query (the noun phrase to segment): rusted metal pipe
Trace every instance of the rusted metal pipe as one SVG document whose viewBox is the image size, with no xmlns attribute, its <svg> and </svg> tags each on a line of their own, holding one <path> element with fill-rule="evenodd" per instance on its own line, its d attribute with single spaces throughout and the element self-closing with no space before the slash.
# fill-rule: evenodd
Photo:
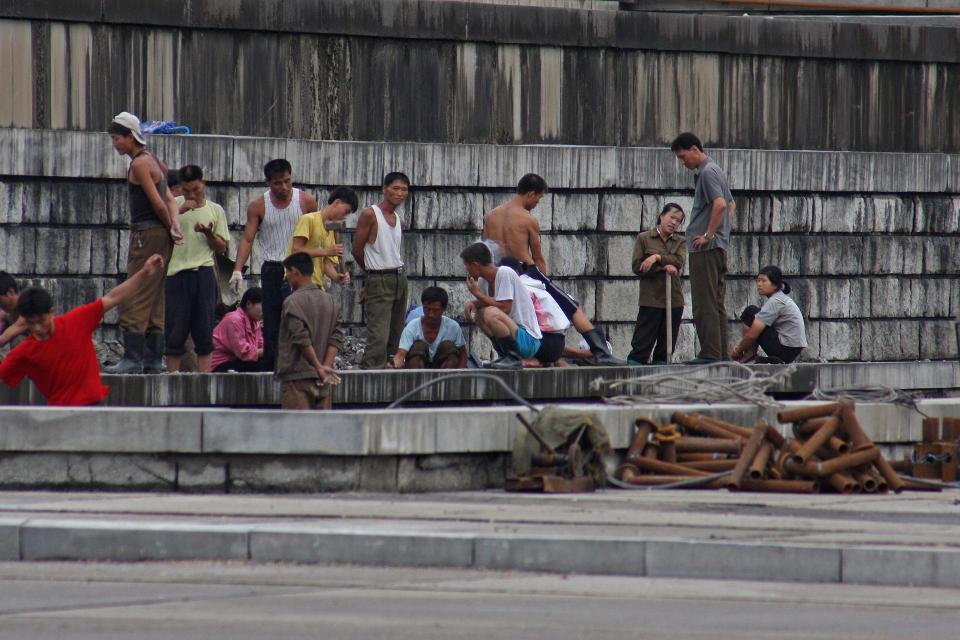
<svg viewBox="0 0 960 640">
<path fill-rule="evenodd" d="M 674 444 L 677 452 L 712 452 L 734 454 L 739 455 L 742 449 L 742 440 L 729 440 L 709 438 L 703 438 L 689 437 L 676 441 Z"/>
<path fill-rule="evenodd" d="M 738 459 L 722 459 L 720 460 L 697 461 L 691 462 L 684 462 L 682 466 L 703 471 L 715 472 L 731 470 L 736 466 Z"/>
<path fill-rule="evenodd" d="M 833 455 L 842 454 L 850 453 L 850 444 L 836 436 L 831 437 L 826 446 Z"/>
<path fill-rule="evenodd" d="M 930 417 L 922 419 L 922 441 L 925 443 L 932 443 L 940 441 L 940 418 L 934 417 Z"/>
<path fill-rule="evenodd" d="M 706 476 L 711 474 L 690 467 L 659 460 L 639 458 L 629 461 L 641 471 L 647 471 L 665 475 L 686 476 Z"/>
<path fill-rule="evenodd" d="M 738 439 L 740 436 L 721 427 L 709 423 L 702 418 L 693 423 L 693 426 L 686 427 L 689 431 L 693 431 L 705 436 L 721 439 Z"/>
<path fill-rule="evenodd" d="M 871 467 L 867 470 L 867 474 L 876 481 L 876 489 L 877 493 L 887 493 L 889 490 L 889 486 L 884 478 L 878 472 L 875 467 Z"/>
<path fill-rule="evenodd" d="M 757 454 L 765 438 L 766 424 L 761 420 L 748 440 L 741 453 L 738 462 L 730 476 L 728 481 L 727 488 L 731 490 L 738 490 L 742 484 L 744 478 L 750 466 Z"/>
<path fill-rule="evenodd" d="M 789 493 L 802 493 L 806 494 L 819 492 L 819 483 L 815 480 L 758 480 L 747 478 L 742 482 L 741 489 L 745 491 Z"/>
<path fill-rule="evenodd" d="M 794 458 L 798 463 L 803 464 L 816 454 L 818 449 L 829 441 L 839 427 L 840 423 L 838 418 L 834 416 L 820 427 L 806 442 L 802 444 L 799 450 L 794 453 Z"/>
<path fill-rule="evenodd" d="M 673 414 L 672 420 L 690 430 L 706 433 L 701 431 L 701 427 L 712 430 L 713 434 L 723 432 L 727 434 L 723 436 L 717 435 L 713 437 L 724 437 L 722 438 L 734 437 L 747 438 L 750 434 L 750 429 L 742 427 L 713 418 L 694 413 L 690 414 L 677 411 Z"/>
<path fill-rule="evenodd" d="M 815 418 L 827 417 L 835 413 L 841 408 L 840 403 L 835 402 L 822 405 L 816 405 L 805 407 L 785 410 L 778 413 L 778 418 L 781 423 L 798 422 Z"/>
<path fill-rule="evenodd" d="M 728 459 L 728 455 L 721 453 L 677 453 L 677 462 L 684 464 L 692 462 L 723 460 Z"/>
<path fill-rule="evenodd" d="M 749 438 L 752 432 L 752 428 L 742 426 L 708 416 L 702 416 L 702 420 L 707 424 L 715 426 L 726 430 L 744 439 Z"/>
<path fill-rule="evenodd" d="M 620 479 L 624 482 L 636 485 L 657 485 L 688 481 L 697 479 L 690 476 L 650 475 L 641 475 L 636 468 L 629 464 L 623 464 L 618 472 L 621 476 Z M 725 478 L 719 478 L 719 479 L 688 487 L 692 489 L 698 488 L 703 489 L 714 489 L 722 487 Z"/>
<path fill-rule="evenodd" d="M 636 423 L 636 429 L 634 437 L 627 452 L 627 459 L 637 458 L 641 457 L 644 449 L 647 445 L 650 434 L 660 427 L 658 423 L 646 418 L 637 418 Z"/>
<path fill-rule="evenodd" d="M 824 461 L 820 461 L 815 458 L 802 465 L 796 465 L 790 461 L 786 462 L 788 469 L 792 472 L 810 476 L 823 477 L 846 471 L 852 468 L 873 463 L 880 454 L 879 449 L 871 448 L 862 450 Z"/>
<path fill-rule="evenodd" d="M 841 403 L 841 417 L 843 428 L 847 434 L 851 447 L 855 450 L 863 446 L 873 444 L 871 440 L 863 430 L 855 413 L 853 401 L 845 401 Z"/>
<path fill-rule="evenodd" d="M 766 428 L 766 439 L 773 445 L 775 449 L 783 449 L 786 442 L 782 434 L 773 425 L 768 425 Z"/>
<path fill-rule="evenodd" d="M 853 474 L 855 480 L 861 485 L 865 493 L 876 493 L 878 484 L 875 478 L 871 474 L 861 471 L 857 471 Z"/>
<path fill-rule="evenodd" d="M 645 448 L 641 456 L 646 459 L 660 459 L 661 453 L 661 447 L 659 443 L 655 442 L 649 442 Z"/>
<path fill-rule="evenodd" d="M 809 437 L 834 416 L 827 416 L 829 417 L 816 418 L 803 421 L 795 424 L 794 428 L 794 432 L 797 437 Z"/>
<path fill-rule="evenodd" d="M 774 450 L 773 443 L 766 441 L 762 443 L 760 448 L 750 465 L 748 474 L 749 480 L 759 480 L 763 478 L 767 466 Z"/>
<path fill-rule="evenodd" d="M 942 437 L 943 441 L 948 442 L 956 442 L 960 441 L 960 420 L 951 417 L 943 418 Z"/>
<path fill-rule="evenodd" d="M 842 494 L 850 494 L 858 492 L 862 489 L 851 475 L 843 472 L 840 472 L 826 477 L 825 481 L 837 491 Z"/>
<path fill-rule="evenodd" d="M 903 491 L 905 484 L 898 474 L 893 470 L 882 454 L 879 454 L 873 463 L 888 485 L 890 490 L 899 493 Z"/>
<path fill-rule="evenodd" d="M 677 461 L 676 457 L 677 453 L 677 441 L 665 441 L 660 443 L 661 445 L 661 459 L 666 462 L 673 463 Z"/>
</svg>

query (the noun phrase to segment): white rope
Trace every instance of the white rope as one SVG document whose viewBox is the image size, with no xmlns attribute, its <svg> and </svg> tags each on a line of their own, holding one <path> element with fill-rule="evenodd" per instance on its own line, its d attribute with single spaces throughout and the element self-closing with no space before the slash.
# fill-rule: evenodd
<svg viewBox="0 0 960 640">
<path fill-rule="evenodd" d="M 771 387 L 781 384 L 797 370 L 796 365 L 785 366 L 772 373 L 761 372 L 738 362 L 724 361 L 686 369 L 682 374 L 677 372 L 659 373 L 618 380 L 598 378 L 591 382 L 591 388 L 607 395 L 622 390 L 630 390 L 627 394 L 610 395 L 603 398 L 605 402 L 616 404 L 685 403 L 715 403 L 735 401 L 746 402 L 768 407 L 781 407 L 782 405 L 766 393 Z"/>
</svg>

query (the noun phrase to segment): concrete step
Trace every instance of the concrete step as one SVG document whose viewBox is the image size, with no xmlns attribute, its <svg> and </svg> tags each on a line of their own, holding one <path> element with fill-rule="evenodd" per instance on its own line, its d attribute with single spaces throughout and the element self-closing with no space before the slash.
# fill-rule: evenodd
<svg viewBox="0 0 960 640">
<path fill-rule="evenodd" d="M 183 560 L 249 560 L 257 562 L 340 563 L 386 566 L 459 567 L 597 574 L 895 585 L 960 588 L 960 515 L 955 504 L 957 492 L 854 497 L 740 494 L 666 491 L 632 492 L 613 490 L 573 496 L 532 496 L 491 492 L 402 499 L 372 495 L 329 497 L 196 496 L 0 493 L 0 560 L 160 561 Z"/>
<path fill-rule="evenodd" d="M 307 412 L 211 408 L 86 408 L 0 407 L 0 487 L 231 492 L 304 492 L 361 490 L 400 492 L 446 491 L 503 487 L 514 439 L 522 428 L 515 414 L 531 415 L 529 409 L 515 406 Z M 666 424 L 675 410 L 703 413 L 739 424 L 754 425 L 759 418 L 776 425 L 776 407 L 733 404 L 656 404 L 634 405 L 582 404 L 560 405 L 592 412 L 605 425 L 615 449 L 623 451 L 630 443 L 636 417 L 648 417 Z M 931 416 L 960 416 L 960 399 L 920 399 L 916 409 L 888 403 L 860 403 L 856 412 L 866 432 L 893 458 L 899 458 L 912 442 L 922 439 L 921 412 Z M 785 406 L 802 406 L 810 402 L 786 402 Z"/>
<path fill-rule="evenodd" d="M 278 406 L 280 386 L 271 374 L 180 374 L 176 375 L 152 375 L 102 376 L 111 392 L 105 401 L 106 406 L 229 407 Z M 770 389 L 774 394 L 807 395 L 817 388 L 834 389 L 868 386 L 880 386 L 945 394 L 960 389 L 960 364 L 956 361 L 910 361 L 901 362 L 799 363 Z M 655 374 L 689 375 L 694 368 L 684 365 L 636 367 L 580 367 L 510 371 L 482 370 L 484 374 L 496 376 L 523 397 L 537 401 L 599 400 L 604 393 L 593 383 L 598 379 L 617 381 Z M 342 406 L 386 405 L 420 385 L 452 372 L 430 371 L 354 370 L 341 372 L 343 383 L 334 389 L 334 404 Z M 410 402 L 472 403 L 509 400 L 511 395 L 489 380 L 467 377 L 439 383 L 411 398 Z M 0 385 L 0 404 L 44 404 L 32 384 L 25 382 L 13 389 Z M 784 365 L 750 365 L 753 371 L 774 376 L 787 370 Z M 716 367 L 707 374 L 718 377 L 740 375 L 724 367 Z"/>
</svg>

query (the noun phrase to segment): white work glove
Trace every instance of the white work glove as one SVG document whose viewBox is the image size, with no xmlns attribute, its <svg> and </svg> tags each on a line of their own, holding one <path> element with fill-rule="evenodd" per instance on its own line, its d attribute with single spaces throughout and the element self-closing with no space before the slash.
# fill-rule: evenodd
<svg viewBox="0 0 960 640">
<path fill-rule="evenodd" d="M 242 273 L 239 271 L 233 271 L 229 281 L 230 288 L 234 293 L 239 296 L 242 292 L 244 288 L 244 283 Z"/>
</svg>

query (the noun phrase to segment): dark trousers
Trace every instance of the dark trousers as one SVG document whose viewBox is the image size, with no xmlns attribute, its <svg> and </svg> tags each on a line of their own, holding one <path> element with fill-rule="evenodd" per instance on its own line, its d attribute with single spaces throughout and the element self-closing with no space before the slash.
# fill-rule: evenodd
<svg viewBox="0 0 960 640">
<path fill-rule="evenodd" d="M 724 301 L 725 291 L 724 277 L 727 271 L 725 251 L 720 248 L 706 251 L 690 251 L 689 256 L 689 267 L 693 317 L 700 345 L 699 358 L 723 359 L 729 358 L 728 332 L 727 318 Z"/>
<path fill-rule="evenodd" d="M 290 288 L 283 278 L 285 273 L 281 262 L 264 262 L 261 268 L 261 279 L 263 318 L 264 352 L 263 359 L 270 371 L 274 370 L 278 348 L 280 323 L 283 302 L 290 293 Z"/>
<path fill-rule="evenodd" d="M 188 336 L 192 337 L 196 354 L 201 356 L 213 353 L 214 345 L 212 337 L 216 304 L 219 294 L 213 267 L 203 267 L 198 269 L 181 271 L 167 278 L 165 284 L 166 293 L 165 314 L 165 353 L 169 355 L 183 355 L 186 351 L 185 346 Z"/>
<path fill-rule="evenodd" d="M 758 338 L 757 344 L 761 348 L 767 356 L 778 358 L 785 363 L 791 363 L 799 356 L 802 351 L 802 347 L 791 347 L 782 345 L 775 329 L 771 326 L 766 326 Z M 756 314 L 761 310 L 756 305 L 750 305 L 744 309 L 740 317 L 742 323 L 748 327 L 752 325 L 755 319 Z"/>
<path fill-rule="evenodd" d="M 645 364 L 650 360 L 651 352 L 655 361 L 667 362 L 666 337 L 666 309 L 640 306 L 638 311 L 637 320 L 631 344 L 632 348 L 627 360 Z M 675 348 L 682 316 L 683 308 L 671 308 L 672 340 L 671 353 Z"/>
<path fill-rule="evenodd" d="M 260 360 L 252 361 L 232 360 L 222 363 L 215 368 L 213 372 L 222 373 L 230 371 L 234 371 L 239 373 L 264 372 L 271 370 L 266 365 L 262 359 Z"/>
<path fill-rule="evenodd" d="M 367 330 L 367 344 L 361 364 L 362 369 L 384 368 L 388 357 L 396 352 L 405 323 L 406 309 L 408 294 L 408 283 L 405 274 L 379 273 L 369 273 L 365 283 L 365 295 L 364 314 Z"/>
</svg>

